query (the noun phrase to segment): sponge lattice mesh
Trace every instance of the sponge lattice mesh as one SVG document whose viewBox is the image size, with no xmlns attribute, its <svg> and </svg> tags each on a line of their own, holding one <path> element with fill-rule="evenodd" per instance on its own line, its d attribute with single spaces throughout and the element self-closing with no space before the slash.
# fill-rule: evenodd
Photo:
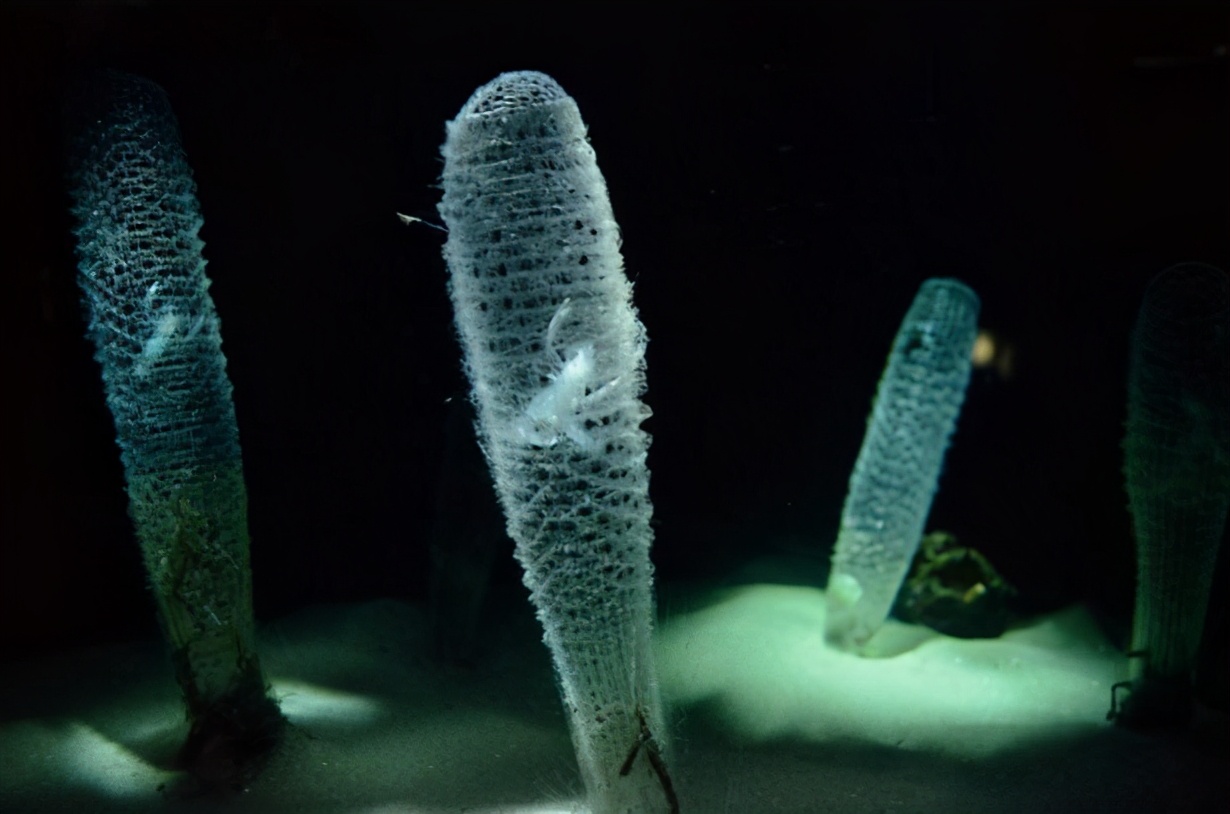
<svg viewBox="0 0 1230 814">
<path fill-rule="evenodd" d="M 944 455 L 964 398 L 969 378 L 980 303 L 976 293 L 955 279 L 925 280 L 900 327 L 882 377 L 862 447 L 852 475 L 834 555 L 827 600 L 826 633 L 834 643 L 860 645 L 883 623 L 917 548 L 936 488 Z"/>
<path fill-rule="evenodd" d="M 105 81 L 110 104 L 79 141 L 74 163 L 74 213 L 78 219 L 79 281 L 87 297 L 90 333 L 95 342 L 128 476 L 178 471 L 213 462 L 238 461 L 238 437 L 215 309 L 209 295 L 198 231 L 202 225 L 191 172 L 181 148 L 177 125 L 163 90 L 153 83 L 137 77 L 112 74 Z"/>
<path fill-rule="evenodd" d="M 440 211 L 450 231 L 445 255 L 451 270 L 450 289 L 479 417 L 479 432 L 525 575 L 557 664 L 575 725 L 602 740 L 609 719 L 621 739 L 602 747 L 625 755 L 630 743 L 627 700 L 645 696 L 649 654 L 651 566 L 646 433 L 638 427 L 650 412 L 643 404 L 645 335 L 631 304 L 631 286 L 623 272 L 618 235 L 606 188 L 575 103 L 554 81 L 540 73 L 507 73 L 477 91 L 448 129 Z M 656 717 L 656 706 L 646 699 L 646 716 Z"/>
<path fill-rule="evenodd" d="M 182 149 L 177 125 L 164 91 L 147 79 L 109 73 L 87 89 L 101 113 L 85 126 L 71 156 L 80 284 L 89 310 L 89 333 L 94 342 L 124 464 L 130 509 L 149 577 L 190 709 L 206 705 L 239 687 L 264 692 L 253 649 L 246 500 L 237 427 L 215 309 L 208 288 L 199 230 L 202 224 L 191 172 Z"/>
<path fill-rule="evenodd" d="M 1127 424 L 1124 443 L 1126 484 L 1137 541 L 1139 584 L 1137 592 L 1132 649 L 1148 653 L 1132 665 L 1163 677 L 1187 677 L 1197 653 L 1217 557 L 1230 509 L 1230 279 L 1222 270 L 1200 263 L 1183 263 L 1163 271 L 1148 286 L 1135 328 L 1129 379 Z"/>
</svg>

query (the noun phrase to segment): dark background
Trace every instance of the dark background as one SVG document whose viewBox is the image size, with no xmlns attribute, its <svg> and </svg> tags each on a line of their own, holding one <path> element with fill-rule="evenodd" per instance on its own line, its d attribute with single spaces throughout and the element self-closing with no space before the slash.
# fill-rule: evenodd
<svg viewBox="0 0 1230 814">
<path fill-rule="evenodd" d="M 956 275 L 982 295 L 982 324 L 1014 348 L 1012 370 L 976 372 L 928 526 L 949 529 L 990 556 L 1035 611 L 1087 600 L 1117 637 L 1130 619 L 1135 557 L 1120 472 L 1129 332 L 1146 282 L 1165 266 L 1192 259 L 1230 268 L 1230 102 L 1224 5 L 888 4 L 673 6 L 661 11 L 586 3 L 564 15 L 531 5 L 418 4 L 207 7 L 178 2 L 6 6 L 0 14 L 3 187 L 3 521 L 0 554 L 0 644 L 7 655 L 151 634 L 157 630 L 129 520 L 118 451 L 79 304 L 64 168 L 63 100 L 79 72 L 113 66 L 161 83 L 177 113 L 206 222 L 202 231 L 236 404 L 247 475 L 258 618 L 266 621 L 310 603 L 425 596 L 448 412 L 465 392 L 446 293 L 441 231 L 398 222 L 395 211 L 435 221 L 443 127 L 476 88 L 503 70 L 533 68 L 551 73 L 579 102 L 610 189 L 638 306 L 649 333 L 650 460 L 660 586 L 731 574 L 749 558 L 775 552 L 812 557 L 815 568 L 796 579 L 820 585 L 872 397 L 893 333 L 922 279 Z M 520 592 L 508 542 L 492 579 Z M 1225 586 L 1219 578 L 1213 635 L 1225 638 Z"/>
</svg>

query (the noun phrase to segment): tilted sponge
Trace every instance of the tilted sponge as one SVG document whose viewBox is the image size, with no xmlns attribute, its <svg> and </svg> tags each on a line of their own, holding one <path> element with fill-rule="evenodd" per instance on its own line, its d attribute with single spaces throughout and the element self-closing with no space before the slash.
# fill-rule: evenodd
<svg viewBox="0 0 1230 814">
<path fill-rule="evenodd" d="M 131 512 L 148 575 L 191 715 L 198 720 L 222 706 L 253 706 L 269 713 L 254 644 L 245 491 L 237 426 L 215 310 L 208 288 L 199 230 L 202 224 L 192 175 L 181 147 L 177 124 L 163 90 L 148 80 L 112 72 L 92 87 L 100 109 L 78 139 L 72 159 L 73 211 L 78 221 L 79 282 L 89 311 L 89 333 L 95 345 L 125 471 Z"/>
<path fill-rule="evenodd" d="M 959 280 L 931 279 L 924 282 L 898 330 L 877 394 L 864 439 L 849 485 L 827 589 L 826 640 L 842 649 L 858 649 L 884 622 L 917 549 L 936 489 L 945 453 L 963 402 L 971 371 L 971 357 L 980 305 L 977 295 Z"/>
<path fill-rule="evenodd" d="M 505 73 L 476 91 L 447 129 L 441 214 L 450 232 L 444 253 L 451 272 L 450 292 L 478 416 L 478 429 L 529 590 L 555 664 L 590 805 L 596 813 L 673 811 L 674 797 L 663 759 L 664 731 L 650 644 L 652 609 L 647 451 L 649 437 L 639 426 L 650 412 L 643 403 L 645 332 L 633 309 L 608 194 L 576 104 L 553 79 L 537 72 Z"/>
</svg>

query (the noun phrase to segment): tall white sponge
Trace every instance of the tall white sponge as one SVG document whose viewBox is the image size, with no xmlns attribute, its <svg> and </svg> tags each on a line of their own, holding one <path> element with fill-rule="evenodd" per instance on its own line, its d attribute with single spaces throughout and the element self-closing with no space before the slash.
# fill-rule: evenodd
<svg viewBox="0 0 1230 814">
<path fill-rule="evenodd" d="M 854 650 L 865 644 L 887 617 L 918 546 L 936 489 L 945 453 L 967 389 L 980 304 L 977 294 L 958 280 L 937 278 L 925 280 L 899 328 L 878 390 L 864 440 L 850 481 L 827 589 L 826 639 L 837 647 Z"/>
<path fill-rule="evenodd" d="M 584 783 L 594 814 L 670 812 L 678 810 L 664 758 L 664 730 L 650 643 L 653 608 L 646 434 L 639 426 L 650 412 L 643 402 L 646 335 L 631 303 L 631 286 L 623 271 L 619 236 L 606 189 L 576 104 L 552 78 L 537 72 L 506 72 L 476 91 L 447 129 L 441 214 L 450 232 L 444 252 L 450 271 L 450 291 L 478 417 L 478 432 L 559 680 Z"/>
</svg>

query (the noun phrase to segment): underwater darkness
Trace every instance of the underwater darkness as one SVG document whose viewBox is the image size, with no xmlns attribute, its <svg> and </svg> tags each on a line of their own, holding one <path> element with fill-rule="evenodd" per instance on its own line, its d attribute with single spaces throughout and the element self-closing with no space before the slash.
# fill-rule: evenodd
<svg viewBox="0 0 1230 814">
<path fill-rule="evenodd" d="M 107 66 L 149 77 L 167 89 L 197 181 L 207 259 L 237 411 L 247 479 L 257 619 L 267 621 L 308 604 L 388 597 L 424 601 L 448 411 L 465 395 L 438 230 L 397 220 L 397 211 L 435 223 L 443 129 L 476 87 L 507 69 L 547 71 L 578 101 L 608 183 L 637 305 L 649 334 L 650 465 L 661 611 L 670 613 L 670 584 L 733 573 L 750 558 L 777 551 L 815 559 L 797 581 L 820 586 L 871 400 L 898 323 L 923 278 L 952 275 L 982 297 L 981 324 L 1013 349 L 999 366 L 976 370 L 929 522 L 984 552 L 1035 611 L 1088 601 L 1116 639 L 1127 635 L 1135 569 L 1121 468 L 1129 335 L 1147 280 L 1173 263 L 1192 259 L 1230 269 L 1230 89 L 1225 6 L 1162 4 L 1062 9 L 1040 4 L 846 4 L 793 11 L 763 4 L 664 12 L 608 10 L 600 31 L 525 4 L 496 12 L 444 4 L 284 7 L 258 3 L 226 9 L 156 1 L 126 5 L 6 5 L 0 16 L 5 228 L 2 293 L 5 399 L 0 567 L 0 641 L 6 656 L 155 634 L 156 625 L 127 511 L 120 460 L 79 303 L 63 159 L 66 92 L 77 73 Z M 1207 633 L 1226 663 L 1226 579 L 1218 578 Z M 493 591 L 524 593 L 508 542 L 493 574 Z"/>
</svg>

